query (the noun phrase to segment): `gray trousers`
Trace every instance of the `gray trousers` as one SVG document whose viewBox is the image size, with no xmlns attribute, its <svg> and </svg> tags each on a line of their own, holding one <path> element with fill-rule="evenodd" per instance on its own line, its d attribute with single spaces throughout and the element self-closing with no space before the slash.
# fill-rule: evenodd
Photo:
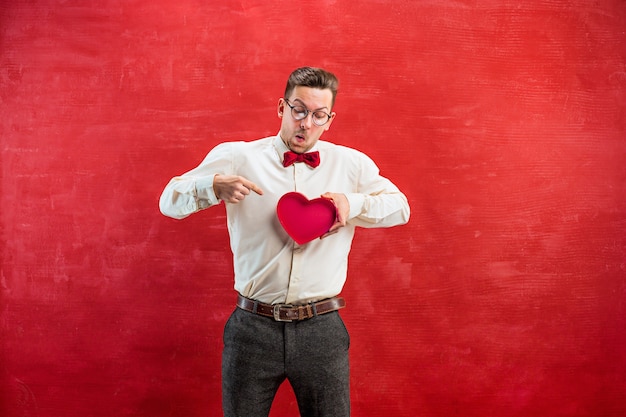
<svg viewBox="0 0 626 417">
<path fill-rule="evenodd" d="M 225 326 L 222 365 L 223 408 L 225 417 L 268 417 L 273 400 L 280 385 L 288 379 L 295 393 L 301 417 L 349 417 L 350 413 L 348 351 L 350 339 L 344 324 L 337 311 L 297 322 L 280 322 L 236 308 Z"/>
</svg>

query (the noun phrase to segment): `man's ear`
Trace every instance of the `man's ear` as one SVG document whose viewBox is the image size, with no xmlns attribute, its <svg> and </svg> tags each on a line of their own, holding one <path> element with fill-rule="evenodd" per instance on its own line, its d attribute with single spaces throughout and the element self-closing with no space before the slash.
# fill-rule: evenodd
<svg viewBox="0 0 626 417">
<path fill-rule="evenodd" d="M 281 97 L 278 102 L 277 111 L 278 117 L 281 118 L 283 117 L 285 107 L 285 103 L 283 99 Z"/>
<path fill-rule="evenodd" d="M 328 131 L 330 127 L 336 116 L 336 114 L 335 112 L 331 112 L 331 117 L 327 124 L 326 123 L 324 131 Z"/>
</svg>

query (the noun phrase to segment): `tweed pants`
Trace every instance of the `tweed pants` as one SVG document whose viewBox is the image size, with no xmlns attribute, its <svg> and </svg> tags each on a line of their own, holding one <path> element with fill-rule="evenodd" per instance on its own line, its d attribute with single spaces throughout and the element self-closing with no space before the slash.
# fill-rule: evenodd
<svg viewBox="0 0 626 417">
<path fill-rule="evenodd" d="M 277 322 L 271 319 L 236 308 L 224 328 L 224 348 L 222 362 L 223 409 L 225 417 L 264 417 L 269 415 L 272 402 L 280 385 L 287 379 L 295 392 L 301 417 L 348 417 L 350 413 L 348 351 L 350 340 L 347 330 L 337 311 L 296 322 Z"/>
</svg>

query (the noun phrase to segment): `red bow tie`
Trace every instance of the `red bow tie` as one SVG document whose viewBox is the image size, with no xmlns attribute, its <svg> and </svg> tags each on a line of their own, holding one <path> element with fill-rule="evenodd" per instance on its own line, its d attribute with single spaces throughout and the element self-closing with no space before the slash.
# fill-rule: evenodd
<svg viewBox="0 0 626 417">
<path fill-rule="evenodd" d="M 317 167 L 320 163 L 320 159 L 319 152 L 317 151 L 307 153 L 303 153 L 299 154 L 292 151 L 288 151 L 284 153 L 283 167 L 287 167 L 297 162 L 304 162 L 313 168 Z"/>
</svg>

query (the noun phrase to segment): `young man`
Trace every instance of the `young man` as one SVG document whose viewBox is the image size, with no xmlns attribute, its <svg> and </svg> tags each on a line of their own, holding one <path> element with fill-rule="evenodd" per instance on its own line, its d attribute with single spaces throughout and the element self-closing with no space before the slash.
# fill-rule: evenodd
<svg viewBox="0 0 626 417">
<path fill-rule="evenodd" d="M 226 417 L 267 416 L 278 388 L 287 378 L 293 387 L 302 416 L 342 417 L 350 415 L 348 349 L 349 336 L 337 310 L 345 305 L 343 299 L 338 297 L 346 280 L 348 255 L 356 226 L 365 227 L 388 227 L 407 223 L 410 213 L 407 199 L 392 182 L 381 176 L 374 162 L 360 151 L 318 140 L 329 129 L 336 115 L 332 110 L 339 83 L 334 75 L 322 69 L 305 67 L 295 70 L 289 77 L 284 96 L 278 100 L 278 117 L 282 120 L 278 136 L 247 142 L 225 142 L 214 147 L 199 166 L 169 182 L 160 198 L 160 209 L 164 215 L 179 219 L 222 202 L 226 202 L 227 222 L 234 261 L 235 288 L 238 293 L 237 307 L 225 326 L 222 364 L 223 410 Z M 336 223 L 322 237 L 299 246 L 282 228 L 276 213 L 277 202 L 285 194 L 295 190 L 310 199 L 322 196 L 334 203 L 337 213 Z"/>
</svg>

